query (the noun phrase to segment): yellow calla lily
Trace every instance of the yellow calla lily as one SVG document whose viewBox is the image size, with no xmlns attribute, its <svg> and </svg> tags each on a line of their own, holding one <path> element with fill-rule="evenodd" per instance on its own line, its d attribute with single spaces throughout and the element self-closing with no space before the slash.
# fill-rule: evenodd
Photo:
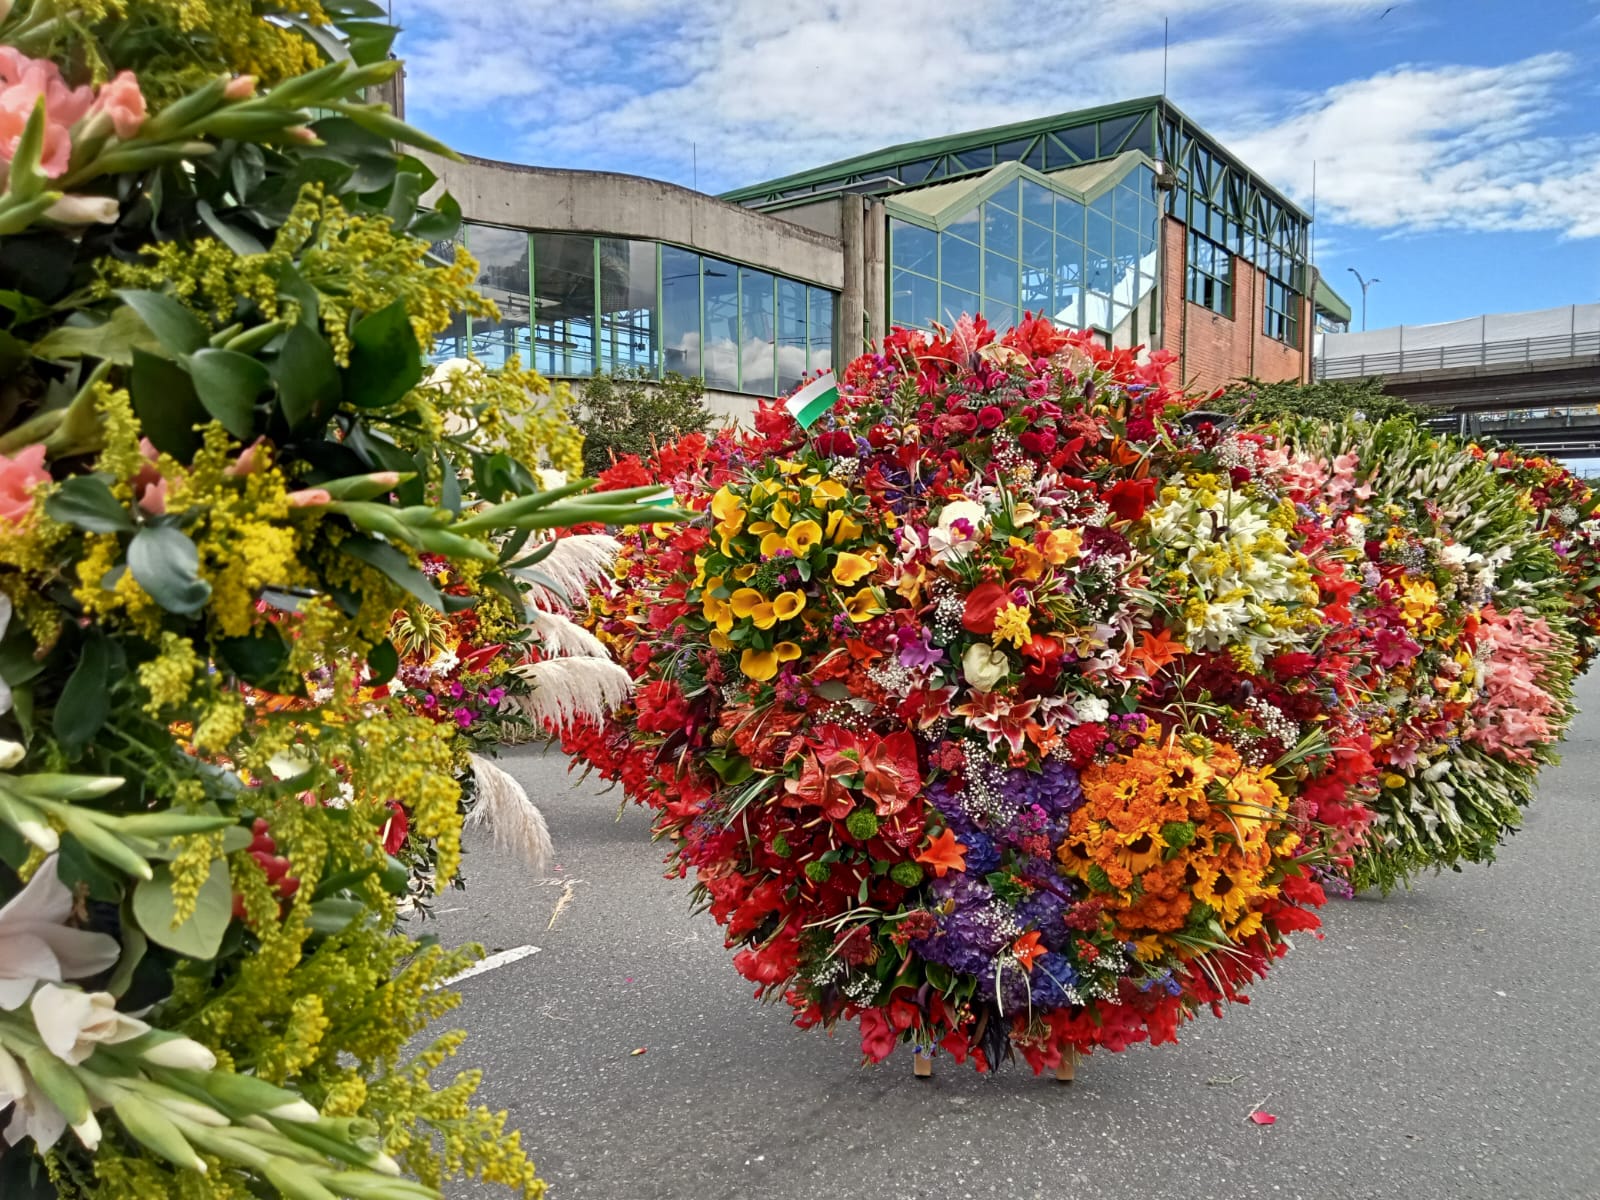
<svg viewBox="0 0 1600 1200">
<path fill-rule="evenodd" d="M 797 474 L 804 469 L 803 464 L 789 460 L 783 459 L 777 459 L 773 461 L 780 473 L 785 476 L 792 476 Z"/>
<path fill-rule="evenodd" d="M 775 650 L 765 650 L 745 649 L 741 655 L 740 668 L 744 675 L 751 679 L 759 682 L 769 680 L 776 675 L 779 663 Z"/>
<path fill-rule="evenodd" d="M 702 612 L 705 619 L 714 623 L 716 629 L 725 634 L 732 630 L 733 622 L 733 613 L 728 603 L 711 596 L 706 596 L 702 602 Z"/>
<path fill-rule="evenodd" d="M 831 574 L 834 581 L 842 586 L 851 586 L 875 570 L 875 562 L 865 555 L 847 552 L 838 555 L 833 566 Z"/>
<path fill-rule="evenodd" d="M 781 499 L 770 509 L 770 516 L 777 527 L 787 529 L 792 521 L 792 512 L 786 503 Z"/>
<path fill-rule="evenodd" d="M 767 532 L 762 538 L 760 552 L 763 559 L 774 557 L 787 546 L 786 538 L 782 532 Z"/>
<path fill-rule="evenodd" d="M 747 582 L 759 569 L 759 564 L 751 563 L 739 567 L 734 570 L 733 575 L 734 579 L 739 582 Z"/>
<path fill-rule="evenodd" d="M 847 599 L 845 607 L 850 620 L 855 623 L 863 623 L 885 611 L 880 603 L 874 588 L 864 587 Z"/>
<path fill-rule="evenodd" d="M 830 543 L 835 545 L 859 539 L 864 533 L 863 525 L 841 509 L 830 513 L 827 538 Z"/>
<path fill-rule="evenodd" d="M 813 500 L 823 503 L 841 499 L 847 494 L 847 489 L 837 480 L 829 479 L 819 483 L 813 488 L 812 495 Z"/>
<path fill-rule="evenodd" d="M 796 590 L 783 592 L 773 600 L 773 608 L 778 618 L 782 620 L 789 620 L 799 615 L 805 608 L 807 601 L 804 593 Z"/>
<path fill-rule="evenodd" d="M 741 588 L 734 591 L 730 598 L 731 607 L 734 615 L 740 618 L 749 618 L 760 605 L 766 603 L 766 598 L 761 592 L 753 588 Z"/>
<path fill-rule="evenodd" d="M 713 516 L 720 522 L 732 520 L 736 518 L 741 522 L 745 513 L 745 502 L 725 484 L 713 496 L 711 508 Z"/>
<path fill-rule="evenodd" d="M 714 629 L 709 632 L 708 641 L 714 649 L 725 652 L 732 649 L 732 642 L 722 630 Z"/>
<path fill-rule="evenodd" d="M 797 644 L 791 641 L 780 641 L 773 648 L 774 653 L 780 663 L 794 661 L 801 657 L 801 649 Z"/>
<path fill-rule="evenodd" d="M 750 524 L 746 531 L 751 534 L 758 536 L 767 534 L 779 527 L 770 521 L 762 520 Z"/>
<path fill-rule="evenodd" d="M 816 521 L 808 519 L 794 524 L 790 530 L 786 539 L 786 546 L 798 557 L 806 557 L 812 548 L 821 541 L 823 532 L 821 527 Z"/>
</svg>

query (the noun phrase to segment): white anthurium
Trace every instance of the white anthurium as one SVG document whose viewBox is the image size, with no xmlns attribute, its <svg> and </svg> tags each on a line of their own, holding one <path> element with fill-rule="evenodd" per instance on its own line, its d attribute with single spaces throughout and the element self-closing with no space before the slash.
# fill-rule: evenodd
<svg viewBox="0 0 1600 1200">
<path fill-rule="evenodd" d="M 113 966 L 122 952 L 118 941 L 108 935 L 70 928 L 65 923 L 73 909 L 72 893 L 57 877 L 57 857 L 53 854 L 43 862 L 26 887 L 0 909 L 0 1010 L 13 1011 L 25 1004 L 39 982 L 54 983 L 92 976 Z"/>
<path fill-rule="evenodd" d="M 34 993 L 30 1005 L 36 1027 L 45 1046 L 59 1058 L 74 1065 L 82 1064 L 100 1044 L 113 1045 L 131 1040 L 148 1032 L 150 1027 L 144 1022 L 117 1011 L 114 997 L 104 991 L 91 993 L 46 983 Z"/>
<path fill-rule="evenodd" d="M 26 753 L 25 747 L 20 743 L 5 739 L 0 739 L 0 770 L 8 770 L 20 764 Z"/>
</svg>

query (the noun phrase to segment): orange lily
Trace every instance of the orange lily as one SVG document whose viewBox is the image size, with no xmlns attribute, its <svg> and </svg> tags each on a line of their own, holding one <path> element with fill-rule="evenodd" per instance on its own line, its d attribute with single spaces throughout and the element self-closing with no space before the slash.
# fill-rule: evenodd
<svg viewBox="0 0 1600 1200">
<path fill-rule="evenodd" d="M 1012 945 L 1012 953 L 1024 970 L 1029 970 L 1036 959 L 1045 955 L 1048 951 L 1041 941 L 1039 932 L 1030 930 L 1015 941 Z"/>
<path fill-rule="evenodd" d="M 1153 635 L 1148 630 L 1143 634 L 1140 646 L 1126 650 L 1125 657 L 1130 664 L 1141 667 L 1147 676 L 1153 677 L 1160 668 L 1177 659 L 1187 648 L 1181 643 L 1174 643 L 1169 630 L 1162 628 Z"/>
<path fill-rule="evenodd" d="M 952 830 L 946 828 L 930 842 L 929 846 L 916 856 L 916 862 L 931 866 L 937 878 L 943 878 L 950 869 L 964 871 L 967 846 L 957 841 Z"/>
</svg>

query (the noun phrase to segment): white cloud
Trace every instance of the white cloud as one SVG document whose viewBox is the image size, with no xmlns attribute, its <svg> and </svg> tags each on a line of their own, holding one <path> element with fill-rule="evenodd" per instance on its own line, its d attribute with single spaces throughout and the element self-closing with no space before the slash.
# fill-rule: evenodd
<svg viewBox="0 0 1600 1200">
<path fill-rule="evenodd" d="M 449 116 L 492 103 L 494 120 L 522 133 L 497 156 L 546 163 L 607 160 L 639 173 L 686 177 L 691 143 L 698 145 L 702 186 L 733 186 L 891 144 L 1161 91 L 1163 14 L 1172 20 L 1168 86 L 1175 97 L 1212 94 L 1218 77 L 1241 78 L 1251 55 L 1312 28 L 1379 13 L 1396 0 L 1168 0 L 1162 10 L 1090 0 L 915 0 L 591 0 L 583 5 L 554 0 L 402 0 L 399 15 L 417 31 L 400 43 L 408 62 L 408 105 L 419 115 Z"/>
<path fill-rule="evenodd" d="M 1592 201 L 1600 180 L 1596 139 L 1593 135 L 1551 136 L 1544 132 L 1563 111 L 1563 99 L 1584 63 L 1568 54 L 1555 51 L 1497 67 L 1402 66 L 1368 78 L 1346 82 L 1300 103 L 1286 120 L 1233 134 L 1227 141 L 1252 167 L 1306 203 L 1312 192 L 1312 163 L 1316 163 L 1316 198 L 1319 219 L 1380 231 L 1554 231 L 1575 238 L 1600 237 L 1600 210 Z"/>
</svg>

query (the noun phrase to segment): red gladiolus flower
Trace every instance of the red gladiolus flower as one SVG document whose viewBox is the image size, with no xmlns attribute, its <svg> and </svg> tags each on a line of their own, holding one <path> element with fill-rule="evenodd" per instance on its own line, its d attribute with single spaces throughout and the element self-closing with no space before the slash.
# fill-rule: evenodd
<svg viewBox="0 0 1600 1200">
<path fill-rule="evenodd" d="M 404 807 L 395 801 L 389 801 L 390 815 L 382 830 L 382 845 L 387 854 L 394 854 L 404 845 L 409 829 L 409 819 Z"/>
</svg>

